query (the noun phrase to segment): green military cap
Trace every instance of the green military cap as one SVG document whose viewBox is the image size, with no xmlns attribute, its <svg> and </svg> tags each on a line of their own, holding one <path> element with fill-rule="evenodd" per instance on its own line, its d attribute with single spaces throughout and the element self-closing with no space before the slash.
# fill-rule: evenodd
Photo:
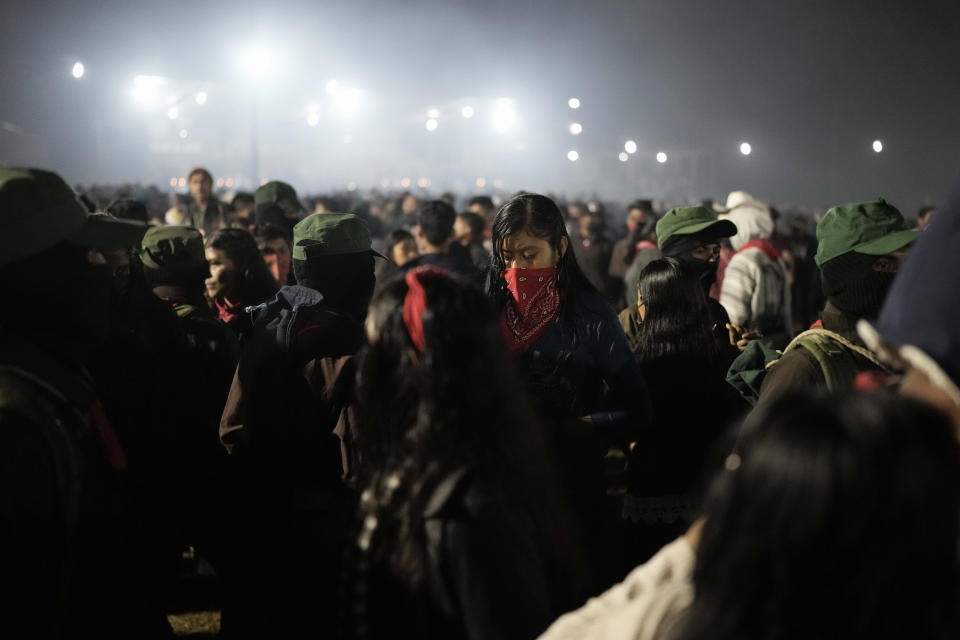
<svg viewBox="0 0 960 640">
<path fill-rule="evenodd" d="M 256 191 L 254 197 L 255 206 L 257 210 L 273 205 L 278 207 L 286 214 L 298 213 L 304 210 L 304 208 L 299 201 L 296 192 L 292 186 L 282 181 L 271 181 L 259 187 Z"/>
<path fill-rule="evenodd" d="M 831 259 L 852 251 L 867 255 L 884 255 L 900 249 L 914 241 L 918 234 L 905 220 L 898 209 L 886 202 L 882 197 L 875 201 L 842 204 L 830 209 L 817 226 L 818 249 L 814 260 L 819 267 Z"/>
<path fill-rule="evenodd" d="M 312 214 L 294 226 L 294 244 L 292 254 L 294 259 L 305 260 L 309 257 L 338 255 L 367 252 L 384 257 L 371 249 L 371 239 L 367 223 L 361 218 L 353 214 L 345 213 L 326 213 L 324 214 Z"/>
<path fill-rule="evenodd" d="M 0 167 L 0 266 L 18 261 L 46 250 L 66 240 L 87 247 L 105 249 L 118 249 L 137 245 L 147 228 L 146 225 L 102 215 L 90 215 L 71 188 L 55 173 L 37 169 L 6 167 Z"/>
<path fill-rule="evenodd" d="M 143 238 L 140 253 L 143 264 L 148 268 L 159 269 L 172 264 L 202 264 L 205 260 L 203 235 L 197 229 L 191 226 L 165 226 L 150 228 Z"/>
<path fill-rule="evenodd" d="M 716 213 L 703 206 L 692 206 L 690 207 L 677 207 L 667 212 L 656 224 L 656 231 L 660 248 L 662 248 L 670 237 L 678 235 L 691 235 L 710 228 L 717 238 L 731 237 L 737 233 L 737 226 L 729 220 L 719 220 Z"/>
</svg>

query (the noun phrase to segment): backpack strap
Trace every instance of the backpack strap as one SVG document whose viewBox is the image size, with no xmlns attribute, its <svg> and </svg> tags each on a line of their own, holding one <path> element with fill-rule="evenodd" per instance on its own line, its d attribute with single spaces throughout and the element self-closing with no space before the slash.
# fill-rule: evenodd
<svg viewBox="0 0 960 640">
<path fill-rule="evenodd" d="M 889 373 L 889 369 L 873 354 L 865 348 L 850 341 L 837 333 L 818 327 L 806 331 L 795 337 L 783 352 L 785 354 L 797 348 L 804 348 L 814 357 L 821 369 L 828 389 L 832 391 L 846 388 L 863 368 L 863 359 L 883 371 Z"/>
</svg>

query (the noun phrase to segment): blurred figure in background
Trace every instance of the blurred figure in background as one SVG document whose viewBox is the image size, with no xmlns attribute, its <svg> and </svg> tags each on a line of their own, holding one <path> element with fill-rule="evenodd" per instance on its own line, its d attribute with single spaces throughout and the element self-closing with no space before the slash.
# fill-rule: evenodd
<svg viewBox="0 0 960 640">
<path fill-rule="evenodd" d="M 185 223 L 198 229 L 208 236 L 214 231 L 226 227 L 226 222 L 222 206 L 212 194 L 213 180 L 212 176 L 208 170 L 201 167 L 192 169 L 188 177 L 188 183 L 190 198 L 187 207 Z"/>
<path fill-rule="evenodd" d="M 481 272 L 485 272 L 490 262 L 490 256 L 482 244 L 485 234 L 485 220 L 483 216 L 470 212 L 458 213 L 454 226 L 455 241 L 468 250 L 471 261 L 476 269 Z"/>
<path fill-rule="evenodd" d="M 276 225 L 268 223 L 256 227 L 254 233 L 262 255 L 267 266 L 277 283 L 283 285 L 295 283 L 292 272 L 292 245 L 285 231 Z"/>
<path fill-rule="evenodd" d="M 255 200 L 253 194 L 246 192 L 237 192 L 231 202 L 230 227 L 236 228 L 251 229 L 255 223 Z"/>
<path fill-rule="evenodd" d="M 636 200 L 628 205 L 627 216 L 625 224 L 626 234 L 614 243 L 608 269 L 608 275 L 610 282 L 611 292 L 616 294 L 616 300 L 615 307 L 623 309 L 626 305 L 625 294 L 625 283 L 627 272 L 638 252 L 640 244 L 646 240 L 644 230 L 653 228 L 650 222 L 654 217 L 651 200 Z"/>
<path fill-rule="evenodd" d="M 931 222 L 936 212 L 936 207 L 932 205 L 927 205 L 920 208 L 917 214 L 917 221 L 916 228 L 919 230 L 924 230 Z"/>
</svg>

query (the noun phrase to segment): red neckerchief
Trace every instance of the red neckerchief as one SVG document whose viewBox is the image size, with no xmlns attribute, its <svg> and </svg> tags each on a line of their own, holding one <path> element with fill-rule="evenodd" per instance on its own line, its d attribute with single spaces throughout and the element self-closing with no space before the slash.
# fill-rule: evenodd
<svg viewBox="0 0 960 640">
<path fill-rule="evenodd" d="M 500 316 L 501 330 L 512 352 L 522 353 L 535 343 L 555 319 L 559 311 L 560 297 L 557 287 L 557 267 L 550 267 L 541 269 L 507 269 L 502 273 L 511 295 L 504 306 Z"/>
<path fill-rule="evenodd" d="M 777 262 L 780 258 L 779 253 L 773 244 L 769 239 L 759 239 L 750 242 L 741 247 L 736 253 L 740 253 L 750 248 L 758 248 L 772 260 Z"/>
<path fill-rule="evenodd" d="M 217 309 L 219 319 L 225 323 L 229 323 L 243 312 L 245 305 L 241 304 L 231 306 L 227 306 L 219 296 L 214 299 L 214 303 Z"/>
</svg>

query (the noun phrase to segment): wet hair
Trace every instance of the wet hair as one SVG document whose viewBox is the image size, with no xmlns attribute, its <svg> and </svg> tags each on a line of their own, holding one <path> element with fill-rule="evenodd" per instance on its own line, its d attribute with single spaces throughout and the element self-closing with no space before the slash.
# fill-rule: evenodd
<svg viewBox="0 0 960 640">
<path fill-rule="evenodd" d="M 119 219 L 124 219 L 133 220 L 145 223 L 149 221 L 149 217 L 146 207 L 142 203 L 132 199 L 127 198 L 123 198 L 112 201 L 106 208 L 105 212 Z"/>
<path fill-rule="evenodd" d="M 463 467 L 492 495 L 494 505 L 519 502 L 533 518 L 549 568 L 575 562 L 577 551 L 564 524 L 566 516 L 558 494 L 555 472 L 549 461 L 547 444 L 523 394 L 493 314 L 484 295 L 465 280 L 439 270 L 417 271 L 426 296 L 423 316 L 423 351 L 414 346 L 404 319 L 408 282 L 401 276 L 387 283 L 372 301 L 368 322 L 376 336 L 365 352 L 359 374 L 358 399 L 361 427 L 358 434 L 359 483 L 365 490 L 360 513 L 376 516 L 377 530 L 371 553 L 378 554 L 407 588 L 419 586 L 429 565 L 424 529 L 426 505 L 439 483 Z M 555 575 L 552 588 L 564 581 Z"/>
<path fill-rule="evenodd" d="M 255 206 L 255 202 L 254 195 L 248 192 L 237 192 L 231 201 L 231 207 L 235 210 L 242 208 Z"/>
<path fill-rule="evenodd" d="M 455 211 L 451 205 L 440 200 L 432 200 L 422 205 L 419 212 L 418 218 L 421 231 L 427 242 L 434 246 L 440 246 L 451 237 L 456 216 Z"/>
<path fill-rule="evenodd" d="M 483 234 L 485 227 L 485 220 L 481 215 L 468 211 L 457 214 L 457 218 L 464 220 L 469 227 L 474 240 L 479 241 L 483 238 Z"/>
<path fill-rule="evenodd" d="M 645 306 L 645 317 L 640 326 L 640 338 L 637 356 L 643 362 L 670 355 L 691 356 L 714 356 L 719 354 L 720 347 L 711 329 L 710 314 L 705 292 L 697 277 L 688 266 L 674 258 L 663 258 L 651 262 L 641 271 L 638 282 L 638 293 Z"/>
<path fill-rule="evenodd" d="M 215 231 L 206 241 L 206 247 L 223 251 L 240 273 L 238 297 L 243 304 L 260 303 L 272 297 L 279 290 L 279 285 L 270 272 L 257 245 L 256 238 L 246 229 L 227 228 Z"/>
<path fill-rule="evenodd" d="M 561 211 L 552 199 L 538 194 L 525 194 L 516 197 L 504 204 L 497 214 L 492 227 L 492 240 L 493 244 L 492 267 L 488 273 L 487 291 L 499 311 L 510 296 L 503 276 L 506 266 L 503 254 L 503 244 L 508 236 L 523 231 L 534 237 L 545 239 L 555 251 L 560 252 L 562 238 L 567 238 L 567 251 L 560 256 L 557 266 L 560 312 L 571 334 L 577 340 L 574 317 L 575 311 L 573 300 L 580 292 L 597 292 L 589 282 L 578 265 Z"/>
<path fill-rule="evenodd" d="M 679 638 L 686 639 L 738 640 L 836 638 L 850 639 L 958 637 L 943 628 L 956 623 L 958 511 L 960 504 L 960 449 L 949 421 L 931 408 L 892 394 L 848 394 L 838 395 L 789 395 L 750 415 L 740 431 L 734 453 L 714 483 L 706 504 L 706 521 L 698 551 L 694 579 L 696 595 Z"/>
<path fill-rule="evenodd" d="M 385 239 L 384 248 L 384 254 L 389 260 L 393 261 L 393 251 L 396 246 L 408 240 L 415 240 L 414 236 L 408 231 L 402 229 L 398 229 L 389 233 Z"/>
<path fill-rule="evenodd" d="M 204 179 L 212 184 L 213 180 L 212 174 L 205 168 L 201 167 L 196 167 L 189 172 L 187 180 L 188 184 L 194 175 L 202 175 Z"/>
</svg>

